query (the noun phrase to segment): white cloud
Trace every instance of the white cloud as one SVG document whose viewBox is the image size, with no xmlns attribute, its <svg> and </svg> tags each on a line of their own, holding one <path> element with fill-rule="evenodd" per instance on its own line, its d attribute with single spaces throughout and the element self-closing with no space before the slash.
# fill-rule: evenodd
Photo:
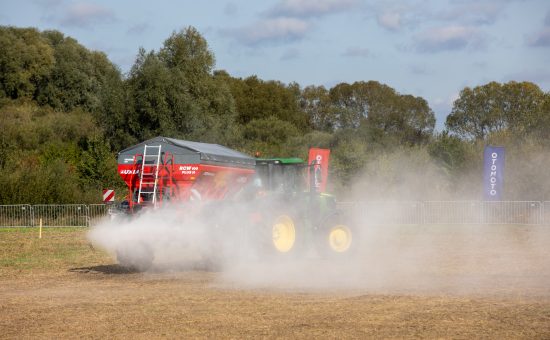
<svg viewBox="0 0 550 340">
<path fill-rule="evenodd" d="M 399 12 L 386 12 L 382 13 L 377 16 L 377 21 L 379 25 L 387 29 L 392 31 L 396 31 L 400 29 L 402 24 L 401 15 Z"/>
<path fill-rule="evenodd" d="M 512 0 L 470 0 L 446 1 L 445 9 L 441 10 L 436 10 L 434 4 L 440 1 L 402 0 L 376 1 L 372 0 L 368 7 L 381 27 L 391 31 L 396 31 L 406 28 L 416 29 L 421 25 L 437 23 L 448 26 L 452 25 L 461 26 L 477 27 L 483 25 L 490 25 L 497 21 L 504 14 L 507 7 Z"/>
<path fill-rule="evenodd" d="M 529 46 L 538 47 L 550 47 L 550 26 L 547 26 L 527 38 L 527 42 Z"/>
<path fill-rule="evenodd" d="M 478 30 L 471 27 L 461 26 L 447 26 L 443 27 L 429 29 L 417 35 L 414 40 L 416 49 L 421 52 L 437 52 L 449 50 L 457 50 L 464 49 L 469 47 L 482 48 L 484 47 L 485 40 L 482 34 Z"/>
<path fill-rule="evenodd" d="M 267 12 L 273 16 L 283 16 L 304 17 L 321 16 L 351 9 L 358 5 L 358 0 L 282 0 L 271 9 L 271 10 Z"/>
<path fill-rule="evenodd" d="M 477 0 L 473 1 L 461 1 L 456 7 L 452 7 L 439 13 L 434 13 L 434 19 L 470 25 L 489 25 L 495 22 L 503 12 L 507 5 L 507 1 L 484 0 Z"/>
<path fill-rule="evenodd" d="M 93 24 L 114 22 L 115 16 L 111 10 L 96 4 L 81 2 L 70 5 L 61 19 L 60 22 L 63 26 L 88 27 Z"/>
<path fill-rule="evenodd" d="M 342 55 L 342 56 L 351 57 L 357 57 L 366 58 L 371 56 L 371 55 L 370 51 L 366 48 L 354 47 L 350 47 L 346 49 L 346 50 Z"/>
<path fill-rule="evenodd" d="M 232 36 L 245 45 L 254 46 L 266 44 L 292 42 L 303 39 L 310 30 L 312 25 L 313 19 L 343 11 L 349 10 L 357 6 L 360 0 L 281 0 L 272 7 L 263 13 L 263 19 L 253 24 L 234 29 L 223 29 L 221 33 Z M 288 59 L 288 57 L 282 57 Z"/>
<path fill-rule="evenodd" d="M 257 45 L 267 43 L 275 43 L 280 42 L 293 41 L 302 39 L 310 28 L 309 23 L 301 19 L 285 17 L 278 17 L 280 18 L 267 19 L 260 21 L 253 25 L 237 29 L 227 30 L 224 32 L 233 36 L 238 40 L 247 45 Z"/>
<path fill-rule="evenodd" d="M 429 19 L 429 7 L 427 7 L 425 2 L 411 1 L 391 1 L 377 2 L 373 1 L 368 7 L 367 16 L 375 18 L 379 26 L 390 31 L 397 31 L 406 28 L 413 28 Z"/>
<path fill-rule="evenodd" d="M 550 11 L 548 11 L 545 18 L 544 23 L 544 27 L 537 32 L 526 37 L 527 45 L 534 47 L 550 47 Z"/>
</svg>

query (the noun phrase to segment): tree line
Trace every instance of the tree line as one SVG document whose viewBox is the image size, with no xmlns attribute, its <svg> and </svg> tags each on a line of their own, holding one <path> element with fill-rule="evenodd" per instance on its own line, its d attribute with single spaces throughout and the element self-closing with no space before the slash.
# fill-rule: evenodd
<svg viewBox="0 0 550 340">
<path fill-rule="evenodd" d="M 39 31 L 33 28 L 0 27 L 0 186 L 0 204 L 31 203 L 93 203 L 99 201 L 101 188 L 109 187 L 124 188 L 116 170 L 115 153 L 135 143 L 160 135 L 182 139 L 222 144 L 249 154 L 259 151 L 265 156 L 306 156 L 310 145 L 332 149 L 331 175 L 333 192 L 350 192 L 350 187 L 370 198 L 382 197 L 392 192 L 404 199 L 399 190 L 406 185 L 411 197 L 427 195 L 421 188 L 410 190 L 410 185 L 424 181 L 408 177 L 413 170 L 421 174 L 432 173 L 432 192 L 443 191 L 449 198 L 478 198 L 482 147 L 487 144 L 506 145 L 509 151 L 506 177 L 518 179 L 507 182 L 507 199 L 550 199 L 545 169 L 550 163 L 547 150 L 550 146 L 550 95 L 531 82 L 490 83 L 462 90 L 446 120 L 444 132 L 434 132 L 436 118 L 426 99 L 400 93 L 389 86 L 373 80 L 337 84 L 331 88 L 261 79 L 255 76 L 240 78 L 231 76 L 227 71 L 215 69 L 215 57 L 203 36 L 192 26 L 170 34 L 158 51 L 140 49 L 129 72 L 125 75 L 101 52 L 90 50 L 58 31 Z"/>
</svg>

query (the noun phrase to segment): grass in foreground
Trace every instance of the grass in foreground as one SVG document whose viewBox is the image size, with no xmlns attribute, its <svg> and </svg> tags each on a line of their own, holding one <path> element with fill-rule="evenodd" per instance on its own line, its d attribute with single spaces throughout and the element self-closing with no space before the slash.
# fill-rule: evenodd
<svg viewBox="0 0 550 340">
<path fill-rule="evenodd" d="M 42 239 L 39 238 L 39 228 L 0 228 L 0 248 L 2 252 L 0 256 L 0 271 L 5 272 L 37 271 L 66 270 L 71 267 L 86 266 L 93 264 L 109 263 L 111 260 L 105 252 L 93 248 L 86 238 L 87 228 L 73 228 L 67 227 L 59 228 L 50 227 L 42 229 Z"/>
</svg>

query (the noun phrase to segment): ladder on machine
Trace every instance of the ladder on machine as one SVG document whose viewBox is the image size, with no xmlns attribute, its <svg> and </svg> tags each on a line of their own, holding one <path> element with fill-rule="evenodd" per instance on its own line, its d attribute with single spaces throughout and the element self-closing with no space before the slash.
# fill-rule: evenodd
<svg viewBox="0 0 550 340">
<path fill-rule="evenodd" d="M 151 146 L 145 145 L 143 154 L 138 195 L 138 203 L 141 199 L 142 195 L 152 195 L 152 198 L 148 201 L 152 203 L 155 208 L 157 205 L 157 193 L 158 177 L 161 154 L 161 145 Z M 147 167 L 154 171 L 146 173 L 145 169 Z M 147 162 L 148 160 L 152 160 L 152 164 Z M 152 151 L 156 149 L 156 152 Z"/>
</svg>

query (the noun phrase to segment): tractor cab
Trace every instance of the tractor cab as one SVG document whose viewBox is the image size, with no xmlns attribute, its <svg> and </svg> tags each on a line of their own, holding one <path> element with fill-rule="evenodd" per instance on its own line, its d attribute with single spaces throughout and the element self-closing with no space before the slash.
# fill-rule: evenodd
<svg viewBox="0 0 550 340">
<path fill-rule="evenodd" d="M 254 184 L 263 191 L 285 193 L 293 193 L 307 191 L 307 165 L 301 158 L 273 158 L 271 159 L 256 159 L 256 174 L 254 180 Z"/>
</svg>

